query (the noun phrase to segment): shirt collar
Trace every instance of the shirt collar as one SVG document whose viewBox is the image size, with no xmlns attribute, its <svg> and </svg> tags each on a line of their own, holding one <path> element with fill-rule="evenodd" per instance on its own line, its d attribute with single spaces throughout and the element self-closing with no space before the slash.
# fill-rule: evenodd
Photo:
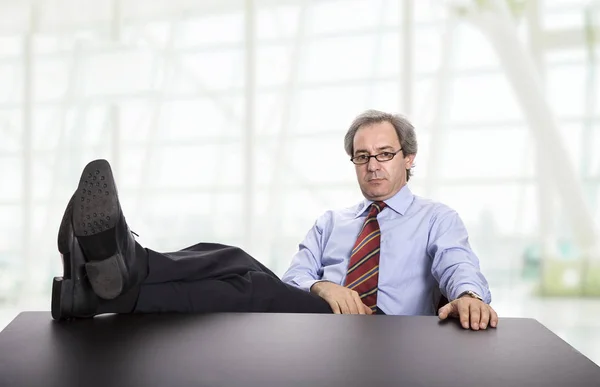
<svg viewBox="0 0 600 387">
<path fill-rule="evenodd" d="M 384 201 L 388 207 L 403 216 L 412 202 L 414 198 L 413 194 L 410 190 L 407 184 L 405 184 L 398 193 L 397 193 L 392 197 Z M 358 208 L 354 218 L 357 218 L 363 214 L 369 208 L 373 201 L 366 199 L 358 206 Z"/>
</svg>

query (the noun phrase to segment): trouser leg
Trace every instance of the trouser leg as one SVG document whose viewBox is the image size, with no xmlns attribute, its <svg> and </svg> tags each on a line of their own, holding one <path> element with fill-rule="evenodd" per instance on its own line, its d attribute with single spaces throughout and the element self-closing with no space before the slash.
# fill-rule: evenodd
<svg viewBox="0 0 600 387">
<path fill-rule="evenodd" d="M 149 265 L 149 274 L 140 287 L 137 301 L 134 311 L 138 313 L 172 312 L 189 313 L 234 312 L 326 313 L 332 313 L 329 305 L 319 297 L 291 286 L 284 283 L 271 271 L 244 251 L 236 247 L 209 243 L 202 243 L 179 251 L 170 253 L 159 253 L 149 249 L 138 248 L 138 253 L 146 252 Z"/>
</svg>

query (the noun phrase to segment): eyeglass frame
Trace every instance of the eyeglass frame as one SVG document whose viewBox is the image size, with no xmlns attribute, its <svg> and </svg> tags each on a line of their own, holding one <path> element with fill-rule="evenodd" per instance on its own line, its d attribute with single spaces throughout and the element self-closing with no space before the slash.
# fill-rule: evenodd
<svg viewBox="0 0 600 387">
<path fill-rule="evenodd" d="M 352 157 L 350 160 L 354 165 L 365 165 L 369 163 L 371 158 L 375 158 L 378 162 L 384 162 L 391 161 L 398 153 L 402 151 L 401 147 L 398 151 L 394 152 L 385 151 L 375 155 L 363 154 Z M 363 163 L 357 163 L 356 164 L 355 159 L 359 157 L 367 157 L 367 161 Z M 384 154 L 392 154 L 391 158 L 385 160 L 381 160 L 377 157 L 380 156 Z"/>
</svg>

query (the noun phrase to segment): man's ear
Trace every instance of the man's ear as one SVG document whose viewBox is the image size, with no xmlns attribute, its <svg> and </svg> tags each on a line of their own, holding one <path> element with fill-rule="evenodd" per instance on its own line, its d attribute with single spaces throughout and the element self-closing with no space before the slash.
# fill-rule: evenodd
<svg viewBox="0 0 600 387">
<path fill-rule="evenodd" d="M 414 155 L 409 155 L 404 158 L 405 162 L 405 169 L 411 169 L 413 165 L 416 155 L 412 154 Z"/>
</svg>

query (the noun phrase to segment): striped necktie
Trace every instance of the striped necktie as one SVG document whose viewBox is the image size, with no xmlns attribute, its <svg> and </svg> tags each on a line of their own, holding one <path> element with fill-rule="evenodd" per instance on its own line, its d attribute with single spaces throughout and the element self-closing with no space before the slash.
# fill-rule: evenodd
<svg viewBox="0 0 600 387">
<path fill-rule="evenodd" d="M 349 264 L 345 281 L 345 286 L 358 292 L 361 298 L 362 302 L 376 312 L 377 304 L 378 279 L 380 248 L 380 228 L 377 220 L 377 216 L 387 205 L 383 202 L 374 202 L 371 206 L 370 210 L 352 250 Z"/>
</svg>

